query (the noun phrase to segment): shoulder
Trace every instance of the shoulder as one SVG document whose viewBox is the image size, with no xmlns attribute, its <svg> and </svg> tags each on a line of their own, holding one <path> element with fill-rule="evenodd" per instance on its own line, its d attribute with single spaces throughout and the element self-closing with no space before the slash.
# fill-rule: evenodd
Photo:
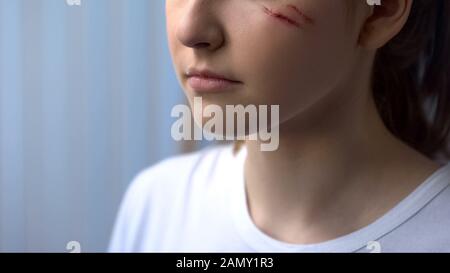
<svg viewBox="0 0 450 273">
<path fill-rule="evenodd" d="M 201 176 L 206 175 L 215 168 L 218 158 L 223 155 L 231 153 L 232 147 L 229 145 L 216 145 L 204 148 L 198 151 L 176 156 L 170 157 L 159 162 L 139 172 L 131 182 L 126 194 L 135 196 L 151 194 L 157 188 L 159 190 L 179 188 L 184 183 L 187 181 L 191 181 L 194 176 Z"/>
<path fill-rule="evenodd" d="M 122 200 L 120 208 L 122 215 L 127 218 L 140 218 L 142 213 L 149 209 L 163 206 L 170 200 L 180 200 L 185 199 L 186 195 L 191 194 L 194 189 L 203 190 L 205 183 L 214 183 L 208 178 L 214 171 L 216 167 L 218 159 L 232 153 L 232 146 L 228 145 L 216 145 L 209 146 L 198 151 L 170 157 L 140 171 L 131 182 Z"/>
<path fill-rule="evenodd" d="M 391 243 L 392 245 L 386 247 L 398 250 L 412 252 L 450 252 L 450 232 L 448 228 L 450 225 L 450 165 L 449 163 L 429 178 L 427 183 L 422 186 L 422 194 L 414 196 L 412 205 L 417 203 L 422 207 L 402 225 L 386 237 L 394 238 Z"/>
<path fill-rule="evenodd" d="M 423 188 L 427 187 L 426 192 L 424 189 L 424 200 L 428 200 L 427 204 L 423 207 L 422 212 L 418 214 L 427 219 L 424 221 L 430 229 L 435 228 L 445 227 L 447 230 L 447 226 L 450 225 L 450 164 L 446 164 L 446 165 L 436 172 L 428 179 L 428 184 Z M 450 236 L 450 232 L 446 234 Z"/>
<path fill-rule="evenodd" d="M 213 183 L 208 179 L 208 175 L 213 172 L 218 158 L 232 152 L 232 147 L 229 145 L 218 145 L 204 148 L 199 151 L 171 157 L 163 160 L 139 172 L 131 182 L 122 200 L 116 220 L 109 247 L 109 251 L 117 252 L 137 250 L 146 234 L 151 232 L 157 235 L 160 231 L 150 223 L 160 223 L 161 226 L 171 225 L 170 221 L 180 208 L 184 208 L 189 200 L 198 200 L 198 198 L 192 198 L 192 193 L 202 194 L 206 187 L 201 183 Z M 143 226 L 146 232 L 142 234 Z M 164 225 L 161 221 L 165 221 Z"/>
</svg>

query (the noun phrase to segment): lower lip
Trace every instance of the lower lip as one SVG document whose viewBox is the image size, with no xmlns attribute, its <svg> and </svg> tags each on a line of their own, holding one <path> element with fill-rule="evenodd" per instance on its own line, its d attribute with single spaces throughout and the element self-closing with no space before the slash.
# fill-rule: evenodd
<svg viewBox="0 0 450 273">
<path fill-rule="evenodd" d="M 228 90 L 232 87 L 238 84 L 240 84 L 240 82 L 236 82 L 222 79 L 210 78 L 201 77 L 193 76 L 194 77 L 189 77 L 187 81 L 189 86 L 195 91 L 200 92 L 219 92 Z"/>
</svg>

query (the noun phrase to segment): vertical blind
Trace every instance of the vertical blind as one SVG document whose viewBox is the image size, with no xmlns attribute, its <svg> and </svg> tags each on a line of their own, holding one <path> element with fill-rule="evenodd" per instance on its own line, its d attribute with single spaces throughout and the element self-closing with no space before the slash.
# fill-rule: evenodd
<svg viewBox="0 0 450 273">
<path fill-rule="evenodd" d="M 66 0 L 0 0 L 0 247 L 0 251 L 52 251 L 65 252 L 68 241 L 79 241 L 82 251 L 105 251 L 116 212 L 124 190 L 137 172 L 163 158 L 180 152 L 181 148 L 170 136 L 170 128 L 173 121 L 170 115 L 171 107 L 184 101 L 173 70 L 166 42 L 164 1 L 142 0 L 80 0 L 81 5 L 68 5 Z"/>
</svg>

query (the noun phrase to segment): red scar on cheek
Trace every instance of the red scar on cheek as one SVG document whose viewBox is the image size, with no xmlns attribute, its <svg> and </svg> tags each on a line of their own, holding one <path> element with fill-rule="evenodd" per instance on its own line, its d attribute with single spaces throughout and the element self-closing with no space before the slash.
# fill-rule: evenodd
<svg viewBox="0 0 450 273">
<path fill-rule="evenodd" d="M 264 7 L 264 12 L 268 15 L 274 17 L 283 21 L 289 24 L 299 28 L 300 26 L 300 25 L 297 21 L 293 20 L 290 18 L 280 13 L 275 12 L 266 7 Z"/>
<path fill-rule="evenodd" d="M 298 28 L 301 28 L 302 25 L 297 21 L 285 15 L 280 12 L 276 12 L 272 10 L 265 6 L 263 6 L 264 10 L 264 12 L 268 15 L 277 19 L 281 21 L 289 24 Z M 302 18 L 303 22 L 309 24 L 313 25 L 315 22 L 312 18 L 308 16 L 297 7 L 295 5 L 289 4 L 291 5 L 286 5 L 287 8 L 293 11 L 299 16 Z"/>
<path fill-rule="evenodd" d="M 315 22 L 312 18 L 308 16 L 304 13 L 297 7 L 291 4 L 287 5 L 287 7 L 293 10 L 303 18 L 306 22 L 310 24 L 314 24 Z"/>
<path fill-rule="evenodd" d="M 268 15 L 280 20 L 298 28 L 300 28 L 300 24 L 296 21 L 280 13 L 275 12 L 264 6 L 264 12 Z"/>
</svg>

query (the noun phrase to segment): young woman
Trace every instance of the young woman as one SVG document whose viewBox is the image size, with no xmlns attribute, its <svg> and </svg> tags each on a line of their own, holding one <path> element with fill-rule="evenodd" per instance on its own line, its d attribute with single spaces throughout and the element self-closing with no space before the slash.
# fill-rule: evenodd
<svg viewBox="0 0 450 273">
<path fill-rule="evenodd" d="M 382 0 L 379 6 L 376 1 L 354 0 L 168 0 L 166 4 L 168 38 L 177 76 L 191 104 L 195 97 L 201 97 L 204 105 L 279 105 L 279 147 L 273 151 L 261 151 L 260 140 L 248 140 L 230 145 L 210 147 L 194 153 L 167 159 L 137 175 L 123 200 L 110 245 L 110 251 L 287 252 L 369 252 L 374 245 L 380 252 L 450 252 L 450 165 L 444 164 L 448 158 L 448 139 L 450 124 L 449 49 L 450 29 L 450 2 L 446 0 Z"/>
</svg>

